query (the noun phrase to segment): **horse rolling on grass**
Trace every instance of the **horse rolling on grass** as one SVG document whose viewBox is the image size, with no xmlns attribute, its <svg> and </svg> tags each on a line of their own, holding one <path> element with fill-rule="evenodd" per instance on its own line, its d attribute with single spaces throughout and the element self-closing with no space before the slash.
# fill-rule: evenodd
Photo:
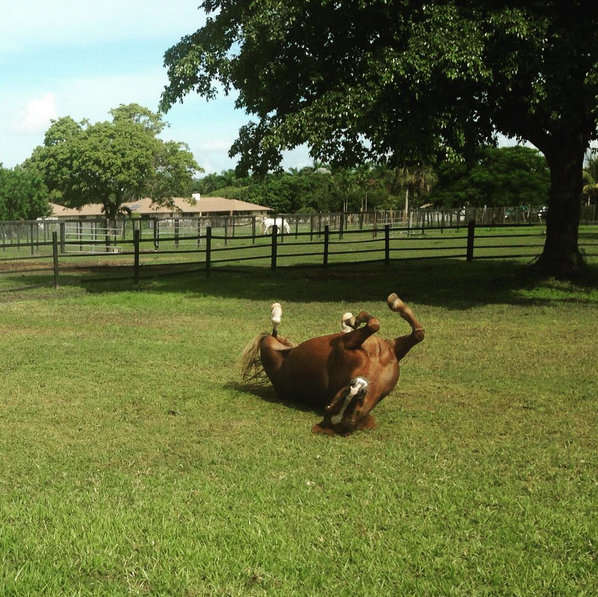
<svg viewBox="0 0 598 597">
<path fill-rule="evenodd" d="M 278 334 L 282 313 L 281 304 L 272 304 L 272 333 L 261 333 L 247 345 L 241 358 L 242 377 L 245 382 L 256 383 L 270 381 L 280 399 L 307 404 L 323 413 L 323 420 L 311 430 L 316 433 L 348 435 L 359 429 L 375 428 L 375 421 L 369 412 L 394 389 L 399 378 L 399 362 L 410 350 L 424 339 L 424 330 L 409 307 L 394 293 L 387 298 L 388 307 L 411 325 L 411 334 L 388 340 L 373 335 L 380 330 L 380 321 L 363 310 L 355 317 L 350 313 L 344 314 L 341 320 L 341 332 L 310 339 L 298 345 Z"/>
</svg>

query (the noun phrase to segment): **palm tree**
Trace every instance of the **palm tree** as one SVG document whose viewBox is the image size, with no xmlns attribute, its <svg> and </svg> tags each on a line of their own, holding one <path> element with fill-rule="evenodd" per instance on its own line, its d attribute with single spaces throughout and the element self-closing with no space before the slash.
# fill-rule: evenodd
<svg viewBox="0 0 598 597">
<path fill-rule="evenodd" d="M 432 166 L 425 164 L 414 164 L 416 165 L 406 166 L 397 169 L 397 181 L 405 191 L 405 211 L 407 214 L 412 207 L 415 199 L 423 197 L 429 193 L 437 181 L 437 176 Z"/>
</svg>

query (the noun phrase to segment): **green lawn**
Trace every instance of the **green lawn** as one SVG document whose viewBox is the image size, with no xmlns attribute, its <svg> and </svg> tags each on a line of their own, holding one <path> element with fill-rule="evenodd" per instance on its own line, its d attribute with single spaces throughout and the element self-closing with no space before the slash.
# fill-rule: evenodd
<svg viewBox="0 0 598 597">
<path fill-rule="evenodd" d="M 0 584 L 2 596 L 73 595 L 273 596 L 590 595 L 597 594 L 597 359 L 598 271 L 594 265 L 585 285 L 536 280 L 523 265 L 505 262 L 430 261 L 324 270 L 255 271 L 250 274 L 215 272 L 209 280 L 200 274 L 142 281 L 137 289 L 129 281 L 81 283 L 0 294 Z M 336 331 L 342 312 L 365 309 L 380 317 L 384 337 L 408 333 L 408 326 L 385 306 L 384 299 L 393 290 L 409 303 L 426 329 L 426 340 L 407 355 L 396 391 L 374 410 L 379 429 L 343 438 L 311 435 L 315 413 L 277 401 L 271 391 L 239 388 L 235 361 L 246 343 L 269 324 L 269 304 L 278 299 L 283 305 L 283 332 L 297 340 Z"/>
</svg>

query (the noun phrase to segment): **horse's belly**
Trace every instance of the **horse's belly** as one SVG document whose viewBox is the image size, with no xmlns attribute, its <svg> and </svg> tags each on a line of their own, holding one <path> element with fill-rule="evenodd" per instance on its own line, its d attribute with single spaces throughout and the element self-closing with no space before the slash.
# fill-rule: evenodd
<svg viewBox="0 0 598 597">
<path fill-rule="evenodd" d="M 277 390 L 288 399 L 306 402 L 311 404 L 325 406 L 330 402 L 331 398 L 329 367 L 333 347 L 330 341 L 337 335 L 329 337 L 320 337 L 305 342 L 294 348 L 288 355 L 279 372 Z"/>
</svg>

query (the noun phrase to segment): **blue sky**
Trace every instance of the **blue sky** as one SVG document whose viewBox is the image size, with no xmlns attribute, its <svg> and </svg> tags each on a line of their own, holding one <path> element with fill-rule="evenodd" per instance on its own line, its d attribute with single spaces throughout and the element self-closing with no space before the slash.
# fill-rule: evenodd
<svg viewBox="0 0 598 597">
<path fill-rule="evenodd" d="M 164 52 L 186 35 L 201 27 L 206 17 L 197 7 L 200 0 L 63 0 L 56 2 L 37 0 L 22 0 L 3 8 L 0 23 L 0 162 L 6 167 L 13 167 L 29 157 L 35 146 L 41 144 L 51 119 L 70 116 L 77 120 L 87 118 L 93 122 L 110 119 L 109 110 L 119 105 L 136 102 L 155 111 L 167 79 L 163 59 Z M 171 125 L 161 137 L 187 143 L 199 164 L 209 173 L 234 167 L 235 163 L 227 154 L 239 128 L 250 119 L 244 112 L 234 108 L 234 97 L 224 95 L 209 103 L 196 95 L 189 95 L 184 102 L 173 107 L 165 118 Z M 300 167 L 311 163 L 305 148 L 299 148 L 285 156 L 285 167 Z"/>
</svg>

